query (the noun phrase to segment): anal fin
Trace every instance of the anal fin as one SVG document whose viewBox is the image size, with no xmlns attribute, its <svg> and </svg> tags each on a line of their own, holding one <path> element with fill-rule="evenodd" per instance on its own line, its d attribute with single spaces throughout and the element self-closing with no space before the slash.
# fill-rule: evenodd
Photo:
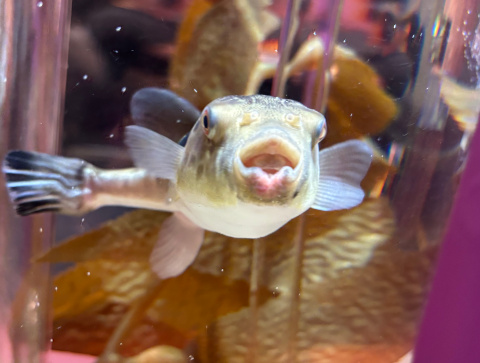
<svg viewBox="0 0 480 363">
<path fill-rule="evenodd" d="M 203 241 L 204 235 L 204 230 L 196 225 L 181 213 L 177 212 L 165 220 L 162 225 L 158 240 L 154 248 L 150 257 L 150 263 L 153 270 L 161 279 L 177 276 L 184 272 L 187 268 L 194 260 L 198 253 Z"/>
</svg>

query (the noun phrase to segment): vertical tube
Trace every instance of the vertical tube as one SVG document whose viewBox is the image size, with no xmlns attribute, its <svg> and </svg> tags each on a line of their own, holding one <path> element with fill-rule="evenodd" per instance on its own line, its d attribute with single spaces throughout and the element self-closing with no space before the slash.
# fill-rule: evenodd
<svg viewBox="0 0 480 363">
<path fill-rule="evenodd" d="M 480 289 L 479 285 L 480 267 L 478 260 L 480 253 L 480 227 L 478 223 L 478 216 L 480 212 L 480 197 L 478 190 L 480 175 L 478 168 L 480 161 L 480 130 L 477 130 L 471 144 L 471 148 L 468 161 L 457 193 L 456 202 L 453 208 L 448 229 L 439 259 L 436 273 L 416 347 L 414 361 L 416 363 L 434 362 L 439 363 L 459 362 L 466 363 L 475 363 L 480 361 L 480 347 L 477 340 L 480 335 L 480 316 L 478 312 L 478 303 L 480 299 Z"/>
<path fill-rule="evenodd" d="M 314 82 L 308 82 L 304 94 L 309 95 L 314 95 L 307 106 L 314 108 L 320 112 L 324 112 L 326 108 L 326 103 L 329 89 L 330 67 L 333 60 L 333 52 L 340 24 L 340 17 L 343 6 L 343 0 L 330 0 L 328 8 L 330 9 L 331 16 L 327 24 L 326 31 L 320 34 L 322 41 L 325 46 L 325 52 L 321 63 L 319 64 L 315 75 L 312 75 L 315 80 Z"/>
<path fill-rule="evenodd" d="M 416 115 L 411 121 L 411 126 L 408 132 L 412 134 L 411 138 L 412 142 L 411 147 L 406 146 L 402 175 L 392 195 L 392 203 L 397 216 L 399 247 L 408 250 L 415 250 L 419 248 L 416 232 L 421 224 L 421 216 L 439 158 L 448 112 L 448 108 L 442 103 L 440 95 L 441 79 L 435 70 L 441 69 L 443 61 L 441 54 L 442 46 L 446 41 L 449 32 L 437 30 L 448 27 L 443 14 L 445 0 L 420 1 L 419 13 L 422 20 L 419 34 L 420 40 L 418 75 L 411 91 L 412 115 Z M 417 202 L 412 205 L 411 200 L 415 200 Z M 397 149 L 402 150 L 403 146 Z"/>
<path fill-rule="evenodd" d="M 289 0 L 287 4 L 287 11 L 281 31 L 279 43 L 280 58 L 276 74 L 273 81 L 273 85 L 272 96 L 285 97 L 285 91 L 286 79 L 285 68 L 287 63 L 290 58 L 294 39 L 299 27 L 299 20 L 300 0 Z"/>
<path fill-rule="evenodd" d="M 9 149 L 24 149 L 52 153 L 56 153 L 63 116 L 63 100 L 67 62 L 68 33 L 70 17 L 70 2 L 61 0 L 5 0 L 0 2 L 0 155 L 1 159 Z M 49 214 L 26 218 L 19 218 L 14 215 L 4 187 L 3 173 L 0 177 L 0 362 L 5 363 L 31 363 L 42 362 L 49 343 L 49 270 L 47 265 L 31 264 L 31 258 L 49 246 L 53 239 L 53 219 Z"/>
<path fill-rule="evenodd" d="M 249 329 L 249 345 L 246 357 L 246 362 L 250 362 L 254 363 L 258 361 L 258 341 L 259 337 L 258 330 L 259 308 L 259 293 L 260 287 L 263 282 L 264 275 L 263 272 L 265 260 L 265 242 L 261 239 L 255 239 L 253 242 L 252 261 L 251 268 L 250 284 L 249 299 L 250 314 Z"/>
<path fill-rule="evenodd" d="M 288 312 L 287 325 L 285 331 L 284 341 L 278 341 L 284 362 L 294 363 L 298 361 L 298 342 L 301 296 L 301 283 L 303 267 L 304 239 L 305 216 L 300 216 L 297 220 L 297 226 L 295 234 L 292 240 L 291 253 L 289 260 L 289 272 L 288 291 L 280 298 L 285 299 L 288 306 Z M 326 31 L 319 32 L 325 46 L 325 53 L 316 70 L 309 75 L 302 102 L 308 106 L 323 111 L 326 103 L 328 72 L 332 59 L 332 52 L 339 25 L 339 17 L 342 6 L 344 0 L 330 0 L 327 6 L 332 15 L 327 22 Z M 279 43 L 280 59 L 276 74 L 274 78 L 272 96 L 285 97 L 285 86 L 287 81 L 285 71 L 285 67 L 290 59 L 294 41 L 301 23 L 300 14 L 301 2 L 297 0 L 288 0 L 287 5 L 287 10 L 282 27 Z M 252 276 L 251 283 L 252 287 L 250 305 L 252 309 L 251 340 L 257 339 L 256 331 L 258 327 L 255 321 L 258 309 L 254 293 L 260 284 L 259 277 L 261 277 L 263 257 L 265 253 L 261 241 L 255 241 L 253 251 Z M 248 362 L 257 362 L 255 344 L 250 344 L 251 351 Z"/>
</svg>

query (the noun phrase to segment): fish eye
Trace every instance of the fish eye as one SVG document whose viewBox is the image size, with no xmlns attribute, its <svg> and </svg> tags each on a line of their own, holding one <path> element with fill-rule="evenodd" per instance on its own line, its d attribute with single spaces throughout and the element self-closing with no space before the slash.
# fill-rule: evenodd
<svg viewBox="0 0 480 363">
<path fill-rule="evenodd" d="M 212 131 L 214 124 L 210 110 L 207 108 L 206 110 L 205 108 L 202 118 L 202 123 L 205 135 L 209 137 L 213 136 Z"/>
<path fill-rule="evenodd" d="M 208 110 L 205 110 L 202 118 L 202 122 L 205 134 L 208 135 L 210 127 L 210 122 L 208 112 Z"/>
</svg>

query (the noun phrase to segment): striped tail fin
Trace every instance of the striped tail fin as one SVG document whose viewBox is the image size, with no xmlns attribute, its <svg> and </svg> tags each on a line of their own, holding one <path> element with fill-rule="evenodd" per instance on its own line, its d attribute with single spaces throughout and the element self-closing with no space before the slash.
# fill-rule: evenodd
<svg viewBox="0 0 480 363">
<path fill-rule="evenodd" d="M 4 159 L 3 166 L 8 193 L 18 215 L 25 216 L 36 213 L 47 212 L 59 212 L 69 214 L 76 214 L 80 212 L 84 193 L 83 182 L 83 169 L 89 164 L 82 160 L 57 156 L 34 152 L 15 150 L 8 153 Z"/>
</svg>

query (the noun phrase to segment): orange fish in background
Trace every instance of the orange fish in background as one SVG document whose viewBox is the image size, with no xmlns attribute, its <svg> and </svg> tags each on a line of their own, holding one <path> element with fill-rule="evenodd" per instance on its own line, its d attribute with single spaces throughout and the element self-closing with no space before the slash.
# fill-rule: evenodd
<svg viewBox="0 0 480 363">
<path fill-rule="evenodd" d="M 211 2 L 211 1 L 200 0 L 193 2 L 184 19 L 178 33 L 176 48 L 170 68 L 170 89 L 188 100 L 200 109 L 213 100 L 228 95 L 242 95 L 246 93 L 248 81 L 257 63 L 258 54 L 257 47 L 269 33 L 278 28 L 279 24 L 278 18 L 266 9 L 268 1 L 262 0 L 239 0 Z"/>
<path fill-rule="evenodd" d="M 278 60 L 277 41 L 264 38 L 281 24 L 265 3 L 240 0 L 217 2 L 202 0 L 193 1 L 186 14 L 178 33 L 176 50 L 170 68 L 170 87 L 177 93 L 201 109 L 209 102 L 218 97 L 230 94 L 256 93 L 262 81 L 274 76 Z M 327 103 L 326 115 L 328 122 L 328 133 L 322 145 L 326 146 L 350 139 L 379 134 L 387 128 L 397 113 L 397 107 L 392 97 L 383 90 L 381 80 L 374 70 L 349 50 L 338 45 L 335 50 L 331 73 L 330 94 Z M 307 40 L 300 48 L 287 66 L 291 75 L 307 69 L 315 69 L 323 56 L 321 43 L 316 38 Z M 376 156 L 373 161 L 375 172 L 370 171 L 362 186 L 376 195 L 383 184 L 388 173 L 393 171 L 380 151 L 376 149 Z M 260 14 L 254 17 L 244 9 L 255 10 Z M 231 18 L 239 18 L 234 23 Z"/>
<path fill-rule="evenodd" d="M 239 359 L 254 348 L 257 352 L 257 362 L 281 361 L 288 342 L 288 329 L 295 328 L 289 321 L 292 307 L 301 312 L 298 317 L 298 358 L 306 362 L 379 363 L 394 362 L 411 349 L 436 252 L 436 245 L 421 252 L 399 250 L 396 246 L 394 217 L 386 199 L 381 198 L 367 201 L 355 209 L 330 213 L 311 211 L 306 213 L 305 240 L 298 305 L 291 305 L 290 289 L 293 258 L 291 240 L 297 232 L 297 219 L 262 241 L 264 268 L 260 267 L 255 307 L 251 305 L 252 242 L 248 240 L 235 240 L 216 234 L 207 234 L 205 243 L 196 261 L 183 275 L 160 283 L 149 268 L 148 257 L 162 222 L 169 214 L 142 210 L 127 214 L 95 230 L 74 238 L 48 252 L 40 261 L 60 262 L 75 261 L 75 266 L 55 278 L 54 309 L 54 349 L 100 355 L 112 331 L 129 309 L 138 310 L 121 340 L 121 353 L 126 356 L 134 356 L 158 344 L 171 344 L 203 362 L 229 362 L 232 358 Z M 252 347 L 248 331 L 256 330 L 257 348 Z M 251 320 L 252 308 L 257 309 L 255 322 Z"/>
</svg>

